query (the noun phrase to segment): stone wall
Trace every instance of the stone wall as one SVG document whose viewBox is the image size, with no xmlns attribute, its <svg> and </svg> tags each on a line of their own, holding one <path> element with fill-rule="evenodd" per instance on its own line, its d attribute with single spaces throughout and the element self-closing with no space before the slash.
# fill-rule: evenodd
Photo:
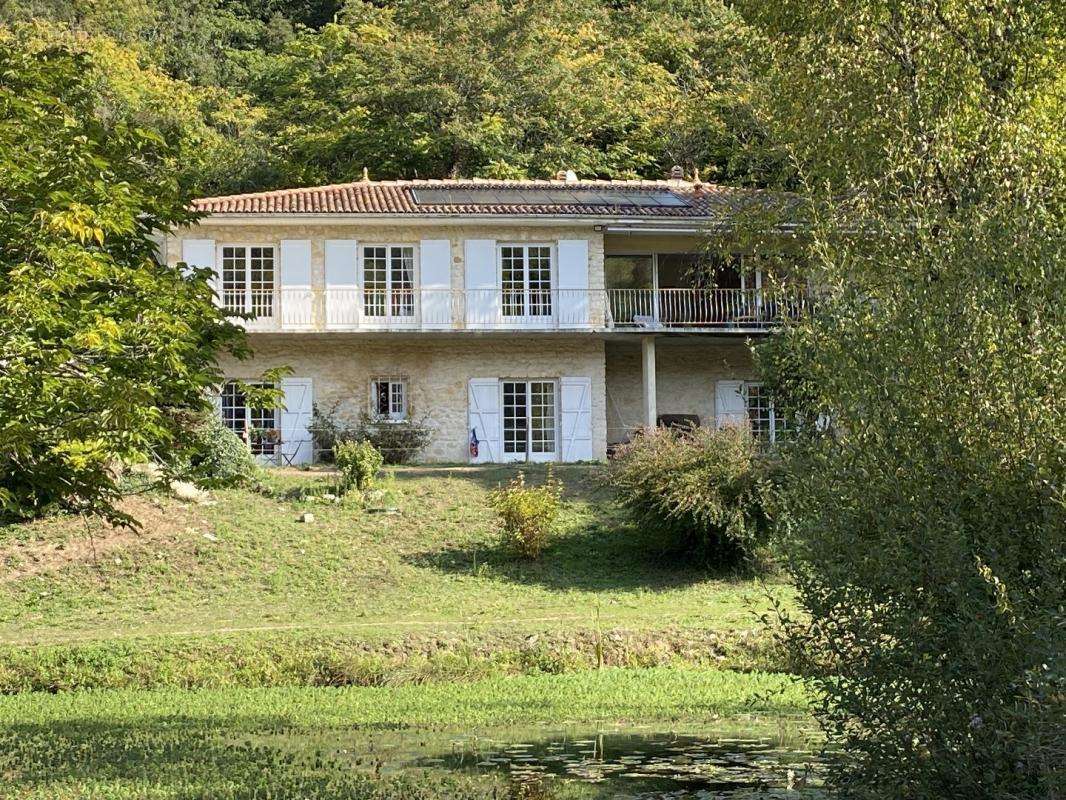
<svg viewBox="0 0 1066 800">
<path fill-rule="evenodd" d="M 266 368 L 287 365 L 293 368 L 293 377 L 312 378 L 315 403 L 324 410 L 336 406 L 337 419 L 352 422 L 369 404 L 371 379 L 382 377 L 402 377 L 408 381 L 409 406 L 414 419 L 426 415 L 437 432 L 421 460 L 437 462 L 466 462 L 468 458 L 468 381 L 474 377 L 527 378 L 591 377 L 592 384 L 592 421 L 593 453 L 602 460 L 606 455 L 606 419 L 603 339 L 589 335 L 546 334 L 526 337 L 497 334 L 253 334 L 249 337 L 255 356 L 244 362 L 225 361 L 220 365 L 228 378 L 253 379 Z"/>
<path fill-rule="evenodd" d="M 281 239 L 310 239 L 312 250 L 312 286 L 317 289 L 324 288 L 324 242 L 329 239 L 354 239 L 365 244 L 396 244 L 417 246 L 422 239 L 447 239 L 452 243 L 452 289 L 465 289 L 464 240 L 469 239 L 494 239 L 498 242 L 531 242 L 553 244 L 562 239 L 587 239 L 589 243 L 589 288 L 596 291 L 604 289 L 603 272 L 604 237 L 602 232 L 595 231 L 592 225 L 538 226 L 473 224 L 444 225 L 428 222 L 401 224 L 382 224 L 378 222 L 361 222 L 321 224 L 295 223 L 279 221 L 268 224 L 242 225 L 212 223 L 210 219 L 195 227 L 179 231 L 165 241 L 165 256 L 167 264 L 176 265 L 182 258 L 182 238 L 214 239 L 217 244 L 271 245 L 279 249 Z"/>
<path fill-rule="evenodd" d="M 743 340 L 711 340 L 700 338 L 658 338 L 656 344 L 656 401 L 658 414 L 698 414 L 702 426 L 713 425 L 715 420 L 715 382 L 719 380 L 750 380 L 755 376 L 750 351 Z M 632 340 L 606 342 L 607 441 L 611 444 L 626 440 L 631 431 L 643 425 L 643 387 L 640 340 L 636 335 Z"/>
</svg>

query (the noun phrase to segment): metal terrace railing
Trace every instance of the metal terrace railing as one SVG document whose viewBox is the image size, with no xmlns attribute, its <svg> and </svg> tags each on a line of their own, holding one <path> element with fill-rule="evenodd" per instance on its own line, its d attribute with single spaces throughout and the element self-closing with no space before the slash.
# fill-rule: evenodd
<svg viewBox="0 0 1066 800">
<path fill-rule="evenodd" d="M 282 332 L 586 330 L 595 331 L 717 331 L 728 332 L 765 331 L 787 319 L 795 319 L 809 310 L 810 302 L 806 292 L 762 289 L 620 289 L 598 290 L 536 289 L 385 289 L 352 287 L 323 289 L 282 287 L 224 292 L 223 305 L 251 332 Z"/>
<path fill-rule="evenodd" d="M 789 319 L 796 319 L 809 309 L 808 293 L 796 290 L 713 288 L 664 288 L 660 289 L 607 289 L 608 324 L 613 329 L 766 329 Z"/>
</svg>

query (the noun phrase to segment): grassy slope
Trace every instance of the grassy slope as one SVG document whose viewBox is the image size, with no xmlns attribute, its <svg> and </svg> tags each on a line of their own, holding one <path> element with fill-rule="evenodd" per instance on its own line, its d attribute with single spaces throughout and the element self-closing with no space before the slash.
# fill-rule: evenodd
<svg viewBox="0 0 1066 800">
<path fill-rule="evenodd" d="M 339 798 L 495 798 L 508 787 L 444 774 L 371 782 L 366 775 L 352 769 L 352 753 L 374 753 L 366 741 L 351 738 L 358 730 L 373 738 L 405 726 L 430 727 L 459 735 L 500 725 L 545 726 L 640 724 L 665 726 L 707 725 L 719 717 L 744 712 L 758 716 L 742 720 L 747 733 L 785 724 L 806 709 L 806 698 L 800 686 L 783 676 L 699 670 L 658 669 L 589 671 L 572 675 L 500 678 L 470 683 L 387 688 L 227 690 L 223 691 L 89 692 L 0 696 L 0 798 L 63 800 L 70 798 L 214 798 L 291 797 Z"/>
<path fill-rule="evenodd" d="M 562 535 L 537 564 L 516 562 L 496 548 L 492 514 L 487 505 L 487 491 L 513 474 L 513 469 L 399 468 L 387 502 L 400 508 L 399 515 L 369 514 L 353 503 L 329 504 L 283 499 L 284 490 L 328 480 L 319 474 L 291 472 L 271 475 L 274 498 L 243 491 L 218 491 L 216 506 L 189 506 L 170 499 L 141 500 L 137 507 L 147 524 L 139 535 L 96 528 L 90 545 L 85 526 L 78 520 L 52 520 L 0 529 L 0 641 L 19 643 L 98 640 L 120 635 L 217 632 L 234 629 L 300 629 L 346 632 L 370 638 L 446 628 L 587 628 L 594 625 L 654 629 L 671 625 L 725 628 L 748 627 L 765 604 L 762 589 L 749 582 L 708 578 L 703 572 L 661 557 L 658 542 L 628 527 L 596 480 L 597 467 L 568 467 L 557 470 L 568 488 Z M 295 518 L 307 509 L 316 515 L 313 524 L 298 523 Z"/>
</svg>

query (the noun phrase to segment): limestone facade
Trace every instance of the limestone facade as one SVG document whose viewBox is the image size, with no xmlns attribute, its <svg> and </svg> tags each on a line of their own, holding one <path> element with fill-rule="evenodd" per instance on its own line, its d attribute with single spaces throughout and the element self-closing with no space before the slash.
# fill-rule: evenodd
<svg viewBox="0 0 1066 800">
<path fill-rule="evenodd" d="M 226 361 L 220 365 L 227 378 L 255 379 L 265 368 L 291 366 L 294 377 L 311 378 L 315 406 L 322 410 L 334 410 L 337 420 L 351 423 L 369 406 L 371 381 L 381 378 L 402 378 L 408 385 L 410 418 L 425 418 L 434 430 L 434 437 L 421 459 L 430 462 L 466 462 L 468 458 L 468 382 L 473 378 L 558 379 L 564 377 L 591 377 L 591 419 L 593 454 L 598 460 L 606 457 L 606 410 L 604 341 L 591 336 L 552 334 L 522 338 L 508 336 L 465 334 L 456 335 L 348 334 L 301 335 L 287 334 L 249 336 L 255 357 L 243 362 Z"/>
</svg>

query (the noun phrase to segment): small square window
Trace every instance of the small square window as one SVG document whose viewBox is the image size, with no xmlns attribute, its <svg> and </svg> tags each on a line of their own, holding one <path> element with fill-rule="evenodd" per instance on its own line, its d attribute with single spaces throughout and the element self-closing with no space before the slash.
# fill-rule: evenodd
<svg viewBox="0 0 1066 800">
<path fill-rule="evenodd" d="M 406 380 L 401 378 L 379 378 L 371 381 L 371 410 L 373 415 L 381 419 L 399 421 L 407 418 L 407 391 Z"/>
</svg>

